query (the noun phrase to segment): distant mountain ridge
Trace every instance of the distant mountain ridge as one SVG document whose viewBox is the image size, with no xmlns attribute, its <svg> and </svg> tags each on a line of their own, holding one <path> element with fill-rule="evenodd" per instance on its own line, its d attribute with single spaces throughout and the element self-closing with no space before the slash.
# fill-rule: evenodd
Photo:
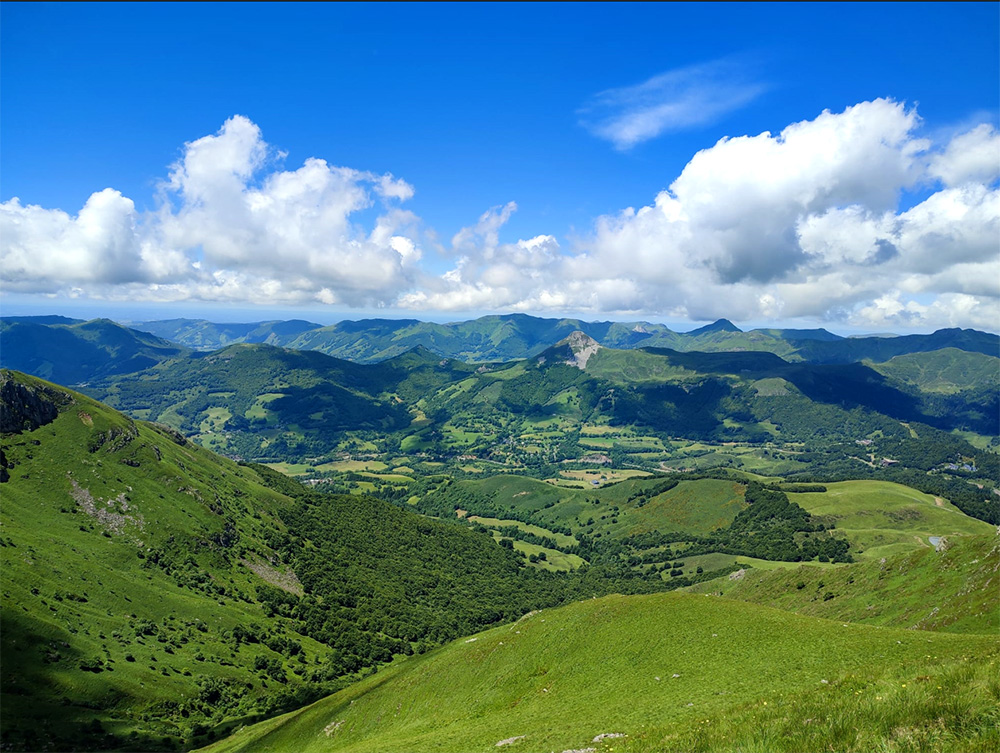
<svg viewBox="0 0 1000 753">
<path fill-rule="evenodd" d="M 361 363 L 380 362 L 420 345 L 442 356 L 470 362 L 510 361 L 533 357 L 578 330 L 605 347 L 621 349 L 660 347 L 680 351 L 767 351 L 789 360 L 822 363 L 848 363 L 863 360 L 883 361 L 898 355 L 950 347 L 995 356 L 1000 355 L 1000 336 L 974 330 L 946 329 L 927 335 L 843 337 L 822 329 L 756 329 L 745 332 L 725 318 L 688 332 L 675 332 L 664 325 L 647 322 L 589 322 L 568 318 L 558 319 L 511 314 L 485 316 L 472 320 L 442 324 L 409 319 L 365 319 L 322 326 L 301 320 L 273 321 L 244 324 L 216 324 L 202 320 L 183 319 L 138 323 L 135 327 L 189 348 L 209 351 L 240 342 L 257 342 L 303 350 L 314 350 Z"/>
<path fill-rule="evenodd" d="M 190 352 L 188 348 L 146 332 L 137 331 L 107 319 L 95 319 L 87 322 L 59 317 L 15 317 L 0 319 L 0 359 L 4 368 L 9 368 L 63 384 L 79 384 L 99 377 L 136 372 Z"/>
<path fill-rule="evenodd" d="M 586 322 L 576 319 L 549 319 L 520 314 L 486 316 L 462 322 L 440 324 L 410 319 L 366 319 L 325 326 L 303 320 L 276 320 L 252 323 L 215 323 L 204 320 L 178 319 L 139 323 L 130 328 L 103 318 L 86 322 L 58 316 L 0 318 L 3 365 L 72 385 L 111 373 L 129 373 L 141 362 L 148 366 L 190 351 L 211 351 L 239 343 L 265 344 L 300 350 L 311 350 L 359 363 L 378 363 L 420 346 L 440 356 L 472 363 L 511 361 L 534 357 L 578 330 L 602 346 L 615 349 L 664 348 L 676 351 L 730 352 L 751 351 L 774 353 L 786 360 L 825 364 L 843 364 L 861 361 L 883 362 L 897 356 L 950 348 L 1000 357 L 1000 335 L 968 329 L 945 329 L 926 335 L 842 337 L 823 329 L 757 329 L 744 332 L 725 318 L 689 332 L 674 332 L 664 325 L 645 322 Z M 53 353 L 72 356 L 68 363 L 48 358 Z"/>
</svg>

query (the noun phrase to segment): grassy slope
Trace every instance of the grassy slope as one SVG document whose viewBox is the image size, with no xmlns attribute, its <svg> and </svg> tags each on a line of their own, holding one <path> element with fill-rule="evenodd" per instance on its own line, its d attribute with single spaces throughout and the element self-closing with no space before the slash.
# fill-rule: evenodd
<svg viewBox="0 0 1000 753">
<path fill-rule="evenodd" d="M 821 520 L 832 523 L 851 540 L 853 554 L 873 558 L 929 545 L 929 536 L 988 534 L 994 530 L 990 524 L 968 517 L 948 502 L 895 483 L 876 481 L 849 481 L 828 484 L 824 493 L 798 493 L 790 495 L 790 499 Z"/>
<path fill-rule="evenodd" d="M 883 363 L 872 363 L 872 368 L 883 374 L 913 385 L 924 391 L 951 394 L 962 390 L 988 388 L 995 390 L 1000 389 L 1000 361 L 997 357 L 978 353 L 962 351 L 954 348 L 946 348 L 935 351 L 897 356 Z"/>
<path fill-rule="evenodd" d="M 997 635 L 1000 630 L 1000 611 L 997 594 L 1000 587 L 1000 539 L 995 535 L 949 538 L 940 551 L 925 548 L 875 561 L 868 561 L 826 569 L 809 566 L 788 570 L 749 570 L 741 580 L 719 579 L 690 587 L 692 592 L 721 593 L 730 598 L 773 606 L 809 615 L 839 620 L 859 621 L 876 625 Z"/>
<path fill-rule="evenodd" d="M 630 735 L 625 746 L 662 751 L 659 741 L 680 734 L 693 735 L 706 718 L 723 730 L 729 718 L 769 704 L 784 704 L 784 720 L 797 715 L 796 703 L 819 697 L 828 708 L 851 701 L 857 707 L 859 694 L 873 695 L 914 679 L 951 671 L 972 656 L 984 666 L 995 661 L 1000 646 L 995 638 L 887 629 L 815 619 L 763 607 L 685 593 L 636 597 L 611 596 L 545 611 L 402 663 L 305 709 L 245 730 L 207 750 L 214 751 L 480 751 L 495 750 L 499 741 L 523 735 L 508 748 L 517 752 L 591 748 L 593 737 L 610 732 Z M 873 706 L 858 722 L 860 731 L 880 727 L 880 709 Z M 966 729 L 963 741 L 970 750 L 991 733 Z M 768 750 L 803 750 L 800 746 L 773 739 Z M 733 742 L 722 742 L 711 749 L 733 750 Z M 604 747 L 619 749 L 620 740 L 606 740 Z M 919 722 L 922 703 L 908 721 Z M 930 690 L 929 701 L 945 701 Z"/>
<path fill-rule="evenodd" d="M 639 491 L 657 486 L 659 479 L 630 479 L 604 488 L 568 489 L 524 477 L 499 475 L 480 480 L 462 480 L 430 494 L 443 494 L 478 515 L 476 500 L 487 500 L 500 509 L 534 510 L 536 519 L 555 528 L 568 526 L 575 532 L 589 532 L 615 537 L 653 531 L 680 531 L 703 535 L 728 525 L 744 506 L 740 482 L 710 478 L 683 482 L 643 504 L 627 499 Z M 899 484 L 879 481 L 851 481 L 826 484 L 827 492 L 789 494 L 789 499 L 851 540 L 853 556 L 873 558 L 930 547 L 930 536 L 982 535 L 992 532 L 993 526 L 965 515 L 950 503 Z"/>
<path fill-rule="evenodd" d="M 53 422 L 34 431 L 3 437 L 5 457 L 15 464 L 2 488 L 2 579 L 3 597 L 4 733 L 9 740 L 13 727 L 57 737 L 96 717 L 117 734 L 135 731 L 176 740 L 190 735 L 193 726 L 207 717 L 197 706 L 200 678 L 215 678 L 237 683 L 247 710 L 282 686 L 261 676 L 252 667 L 257 656 L 279 662 L 293 687 L 298 677 L 289 671 L 303 665 L 258 644 L 235 646 L 222 633 L 240 624 L 274 629 L 300 642 L 306 662 L 320 661 L 330 650 L 307 638 L 285 631 L 256 604 L 255 588 L 266 583 L 239 562 L 240 554 L 255 561 L 272 555 L 263 540 L 267 532 L 284 528 L 275 515 L 290 500 L 264 487 L 255 473 L 144 424 L 131 425 L 123 416 L 79 394 L 71 393 L 73 401 Z M 119 447 L 120 437 L 89 453 L 87 447 L 99 435 L 134 427 L 138 435 Z M 155 551 L 173 553 L 175 577 L 150 562 Z M 97 673 L 80 669 L 80 660 L 104 666 Z M 92 515 L 84 509 L 88 494 L 94 504 Z M 238 545 L 226 538 L 227 526 L 238 538 Z M 191 701 L 186 719 L 176 712 Z M 148 634 L 140 631 L 145 620 L 153 626 Z M 16 376 L 29 386 L 41 381 Z"/>
</svg>

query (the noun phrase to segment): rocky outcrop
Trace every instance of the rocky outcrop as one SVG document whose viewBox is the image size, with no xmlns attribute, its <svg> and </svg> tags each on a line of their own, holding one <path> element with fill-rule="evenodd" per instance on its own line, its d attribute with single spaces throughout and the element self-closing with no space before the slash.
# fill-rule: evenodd
<svg viewBox="0 0 1000 753">
<path fill-rule="evenodd" d="M 73 399 L 68 395 L 46 387 L 25 385 L 17 381 L 12 373 L 6 370 L 0 372 L 0 433 L 19 433 L 23 431 L 32 431 L 53 421 L 57 417 L 60 405 L 68 404 Z"/>
<path fill-rule="evenodd" d="M 577 330 L 572 333 L 564 342 L 568 345 L 572 353 L 572 357 L 566 360 L 567 365 L 574 366 L 584 371 L 588 361 L 601 347 L 598 342 L 581 331 Z"/>
</svg>

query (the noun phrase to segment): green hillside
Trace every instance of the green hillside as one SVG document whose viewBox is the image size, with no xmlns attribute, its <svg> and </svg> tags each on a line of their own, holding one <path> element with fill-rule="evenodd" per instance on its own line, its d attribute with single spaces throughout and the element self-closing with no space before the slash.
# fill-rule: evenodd
<svg viewBox="0 0 1000 753">
<path fill-rule="evenodd" d="M 558 533 L 566 529 L 588 536 L 620 538 L 655 531 L 706 534 L 729 525 L 744 506 L 744 485 L 733 479 L 698 478 L 669 481 L 636 477 L 606 486 L 592 486 L 587 489 L 570 488 L 521 476 L 500 475 L 481 480 L 464 480 L 445 485 L 433 485 L 416 503 L 417 508 L 430 513 L 445 515 L 455 508 L 464 509 L 478 515 L 490 515 L 515 520 L 525 515 L 547 530 Z"/>
<path fill-rule="evenodd" d="M 909 552 L 823 570 L 812 567 L 800 567 L 793 570 L 748 570 L 738 579 L 723 578 L 690 587 L 693 592 L 722 594 L 729 598 L 773 606 L 807 615 L 839 620 L 905 628 L 995 635 L 1000 634 L 1000 606 L 997 595 L 1000 576 L 1000 538 L 993 532 L 980 536 L 944 537 L 937 547 L 923 547 Z"/>
<path fill-rule="evenodd" d="M 83 322 L 55 317 L 21 317 L 0 320 L 0 335 L 3 345 L 1 356 L 3 367 L 21 371 L 63 384 L 76 384 L 105 376 L 137 372 L 186 353 L 187 349 L 147 333 L 130 329 L 104 318 Z"/>
<path fill-rule="evenodd" d="M 997 356 L 966 352 L 955 348 L 946 348 L 925 353 L 900 355 L 882 363 L 872 364 L 873 368 L 883 374 L 918 387 L 923 391 L 951 394 L 967 390 L 988 390 L 994 392 L 1000 390 L 1000 360 Z"/>
<path fill-rule="evenodd" d="M 557 537 L 571 535 L 597 549 L 609 549 L 613 542 L 641 560 L 644 567 L 677 559 L 686 560 L 685 575 L 692 575 L 697 566 L 711 570 L 741 561 L 739 555 L 754 556 L 750 550 L 738 550 L 738 538 L 728 541 L 727 532 L 745 508 L 746 478 L 740 474 L 707 478 L 696 475 L 674 474 L 665 476 L 630 478 L 606 485 L 570 489 L 552 478 L 545 482 L 519 476 L 499 476 L 409 487 L 416 510 L 445 517 L 460 509 L 462 515 L 489 517 L 492 526 L 532 524 L 558 544 Z M 852 558 L 877 559 L 887 555 L 932 547 L 931 538 L 985 535 L 995 530 L 991 524 L 967 516 L 948 501 L 900 484 L 880 481 L 856 480 L 816 487 L 826 491 L 799 492 L 782 495 L 810 517 L 794 537 L 801 546 L 806 539 L 820 540 L 824 528 L 847 543 Z M 713 552 L 712 544 L 723 546 L 718 552 L 730 552 L 731 558 L 703 558 Z M 559 545 L 560 550 L 576 552 L 575 546 Z"/>
<path fill-rule="evenodd" d="M 668 587 L 661 581 L 597 568 L 563 576 L 530 566 L 521 554 L 461 525 L 436 522 L 376 499 L 315 494 L 267 468 L 236 465 L 192 444 L 167 427 L 136 422 L 84 396 L 28 376 L 0 371 L 4 432 L 0 446 L 0 550 L 2 601 L 2 733 L 4 750 L 75 749 L 168 750 L 205 742 L 235 725 L 271 715 L 331 692 L 383 663 L 540 608 L 614 591 L 649 591 Z"/>
<path fill-rule="evenodd" d="M 139 379 L 111 380 L 91 387 L 95 396 L 140 418 L 167 423 L 197 438 L 200 443 L 212 449 L 251 458 L 266 456 L 283 459 L 293 454 L 320 455 L 336 447 L 337 441 L 324 442 L 322 437 L 349 430 L 390 430 L 410 424 L 409 414 L 395 403 L 378 397 L 386 380 L 385 368 L 358 365 L 312 352 L 292 351 L 265 345 L 235 345 L 216 352 L 174 362 L 143 373 Z"/>
<path fill-rule="evenodd" d="M 6 749 L 64 748 L 71 739 L 78 750 L 118 746 L 171 750 L 227 717 L 263 715 L 320 692 L 320 686 L 306 692 L 305 669 L 326 658 L 331 651 L 266 613 L 257 595 L 271 583 L 295 590 L 298 582 L 265 539 L 284 528 L 278 516 L 291 500 L 265 487 L 255 472 L 211 455 L 168 430 L 134 422 L 85 397 L 21 375 L 2 372 L 4 414 L 31 414 L 33 407 L 56 406 L 35 429 L 3 436 L 2 566 L 3 734 Z M 254 634 L 248 641 L 235 638 L 237 628 Z"/>
<path fill-rule="evenodd" d="M 695 595 L 672 594 L 637 597 L 611 596 L 544 611 L 402 663 L 300 711 L 241 731 L 207 751 L 488 751 L 501 747 L 519 751 L 600 750 L 897 750 L 894 727 L 900 726 L 943 750 L 986 750 L 997 741 L 995 664 L 1000 646 L 995 636 L 972 636 L 889 629 L 815 619 L 760 606 Z M 760 738 L 759 718 L 777 719 L 794 733 Z M 952 706 L 954 687 L 961 684 L 961 705 Z M 845 723 L 828 723 L 849 710 Z M 704 731 L 710 738 L 694 743 Z"/>
<path fill-rule="evenodd" d="M 889 378 L 893 383 L 918 395 L 923 413 L 930 415 L 951 417 L 953 425 L 971 429 L 990 439 L 995 448 L 1000 442 L 1000 367 L 1000 360 L 997 353 L 990 355 L 963 351 L 953 347 L 929 352 L 899 355 L 883 363 L 871 364 L 872 368 Z"/>
<path fill-rule="evenodd" d="M 214 323 L 204 320 L 174 319 L 139 323 L 133 326 L 136 329 L 147 332 L 196 350 L 216 350 L 236 343 L 265 343 L 282 347 L 301 334 L 321 327 L 321 325 L 301 320 L 259 322 L 246 324 L 236 323 Z"/>
<path fill-rule="evenodd" d="M 798 493 L 793 495 L 795 501 L 817 519 L 829 525 L 834 525 L 851 540 L 854 552 L 870 559 L 919 547 L 930 546 L 929 537 L 986 534 L 994 532 L 996 527 L 982 521 L 970 518 L 944 499 L 919 492 L 903 485 L 877 481 L 848 481 L 828 484 L 822 493 Z"/>
</svg>

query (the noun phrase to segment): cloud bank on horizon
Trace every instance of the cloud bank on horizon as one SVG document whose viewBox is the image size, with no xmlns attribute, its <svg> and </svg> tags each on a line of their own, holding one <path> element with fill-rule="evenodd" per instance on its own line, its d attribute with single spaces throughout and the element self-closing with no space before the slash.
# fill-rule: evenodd
<svg viewBox="0 0 1000 753">
<path fill-rule="evenodd" d="M 214 134 L 189 142 L 159 185 L 157 210 L 140 214 L 132 200 L 111 187 L 94 193 L 76 214 L 10 200 L 0 205 L 0 269 L 5 291 L 107 300 L 227 302 L 285 306 L 325 304 L 449 312 L 489 311 L 564 312 L 734 320 L 805 319 L 872 328 L 972 327 L 997 330 L 1000 315 L 1000 133 L 985 123 L 936 144 L 917 135 L 920 120 L 915 107 L 879 98 L 789 125 L 780 132 L 728 137 L 694 155 L 673 182 L 647 205 L 596 218 L 589 232 L 562 245 L 554 233 L 502 243 L 501 228 L 517 208 L 515 201 L 488 210 L 443 247 L 426 221 L 403 207 L 416 190 L 403 179 L 333 165 L 313 157 L 295 169 L 282 169 L 283 158 L 249 118 L 235 114 Z M 611 106 L 592 129 L 622 149 L 659 134 L 686 116 L 679 109 L 665 115 L 649 104 L 667 88 L 685 108 L 688 80 L 674 78 L 601 94 L 596 104 Z M 713 105 L 721 111 L 756 93 L 736 88 Z M 428 251 L 450 258 L 446 273 L 432 273 Z M 909 190 L 927 198 L 902 210 L 900 196 Z M 687 71 L 687 78 L 710 75 L 712 71 Z"/>
</svg>

